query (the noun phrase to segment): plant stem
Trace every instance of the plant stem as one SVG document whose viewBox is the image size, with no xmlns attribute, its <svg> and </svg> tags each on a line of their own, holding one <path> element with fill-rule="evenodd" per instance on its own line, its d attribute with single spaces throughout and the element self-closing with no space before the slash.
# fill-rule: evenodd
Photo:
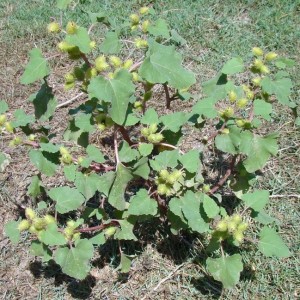
<svg viewBox="0 0 300 300">
<path fill-rule="evenodd" d="M 90 232 L 103 230 L 103 229 L 112 225 L 119 225 L 119 222 L 116 220 L 111 220 L 111 222 L 107 224 L 103 224 L 91 227 L 84 228 L 75 230 L 74 232 Z"/>
<path fill-rule="evenodd" d="M 169 92 L 168 86 L 166 83 L 164 84 L 163 85 L 166 97 L 166 108 L 169 109 L 170 109 L 170 106 L 171 100 Z"/>
<path fill-rule="evenodd" d="M 226 172 L 223 178 L 211 189 L 210 188 L 209 194 L 213 194 L 221 187 L 222 187 L 230 175 L 232 174 L 235 164 L 239 157 L 239 155 L 235 155 L 234 157 L 233 155 L 232 161 L 231 161 L 229 169 Z"/>
<path fill-rule="evenodd" d="M 134 144 L 131 140 L 129 135 L 127 131 L 123 126 L 117 125 L 116 125 L 118 129 L 122 135 L 122 136 L 127 143 L 131 146 Z"/>
</svg>

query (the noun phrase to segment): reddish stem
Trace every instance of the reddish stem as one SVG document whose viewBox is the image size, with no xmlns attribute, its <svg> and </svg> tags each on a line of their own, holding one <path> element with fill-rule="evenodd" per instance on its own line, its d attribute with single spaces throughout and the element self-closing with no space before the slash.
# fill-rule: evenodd
<svg viewBox="0 0 300 300">
<path fill-rule="evenodd" d="M 171 98 L 170 97 L 169 90 L 167 84 L 163 84 L 164 92 L 165 90 L 166 100 L 166 108 L 169 109 L 170 109 Z"/>
<path fill-rule="evenodd" d="M 117 125 L 117 127 L 121 134 L 124 139 L 130 146 L 134 144 L 131 140 L 129 135 L 127 131 L 123 126 Z"/>
<path fill-rule="evenodd" d="M 87 57 L 84 53 L 81 53 L 81 56 L 82 58 L 89 67 L 92 67 L 92 65 L 89 61 Z"/>
<path fill-rule="evenodd" d="M 235 155 L 234 157 L 233 155 L 232 161 L 231 161 L 229 169 L 226 172 L 223 178 L 211 189 L 210 188 L 209 194 L 214 194 L 219 188 L 223 186 L 226 181 L 232 173 L 234 169 L 235 164 L 239 157 L 239 155 Z"/>
<path fill-rule="evenodd" d="M 74 232 L 90 232 L 103 230 L 104 228 L 109 227 L 112 225 L 119 225 L 119 222 L 116 220 L 112 220 L 111 222 L 107 224 L 103 224 L 91 227 L 84 228 L 75 230 Z"/>
<path fill-rule="evenodd" d="M 221 131 L 225 128 L 226 124 L 226 122 L 224 122 L 221 127 L 220 129 L 215 132 L 207 139 L 207 143 L 212 140 L 220 133 L 221 133 Z"/>
</svg>

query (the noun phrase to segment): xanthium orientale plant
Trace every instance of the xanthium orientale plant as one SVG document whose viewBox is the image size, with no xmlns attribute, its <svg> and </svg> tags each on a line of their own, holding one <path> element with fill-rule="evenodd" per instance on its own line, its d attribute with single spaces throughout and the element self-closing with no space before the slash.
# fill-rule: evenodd
<svg viewBox="0 0 300 300">
<path fill-rule="evenodd" d="M 92 26 L 89 30 L 69 21 L 63 29 L 61 24 L 53 22 L 48 25 L 48 32 L 56 38 L 59 53 L 74 65 L 65 75 L 65 90 L 73 89 L 87 97 L 78 107 L 69 111 L 69 120 L 61 143 L 54 142 L 51 127 L 51 119 L 60 107 L 48 80 L 51 70 L 47 60 L 38 47 L 30 51 L 30 59 L 20 80 L 23 85 L 42 81 L 41 88 L 28 99 L 34 105 L 34 115 L 29 115 L 19 108 L 12 114 L 8 112 L 8 104 L 0 101 L 0 134 L 11 140 L 0 156 L 0 166 L 3 173 L 9 161 L 10 147 L 22 147 L 27 150 L 31 164 L 37 169 L 38 174 L 32 177 L 27 193 L 32 199 L 39 199 L 37 206 L 25 208 L 25 218 L 8 222 L 5 227 L 6 233 L 13 243 L 18 243 L 21 235 L 29 231 L 31 242 L 30 250 L 34 256 L 40 256 L 45 263 L 52 259 L 59 265 L 64 273 L 77 279 L 84 279 L 88 274 L 95 247 L 99 247 L 111 239 L 119 240 L 121 261 L 119 268 L 121 272 L 129 272 L 132 257 L 123 252 L 122 241 L 136 241 L 135 225 L 151 218 L 160 219 L 168 225 L 173 236 L 188 232 L 196 233 L 207 248 L 206 271 L 216 280 L 221 281 L 226 289 L 238 283 L 243 266 L 241 252 L 246 244 L 253 243 L 265 256 L 288 257 L 291 253 L 274 228 L 273 219 L 263 210 L 269 200 L 269 191 L 255 188 L 256 174 L 278 150 L 276 133 L 263 134 L 272 118 L 273 104 L 277 102 L 290 107 L 295 105 L 290 99 L 292 83 L 286 70 L 294 64 L 292 60 L 278 57 L 274 52 L 265 53 L 261 48 L 252 48 L 253 60 L 247 64 L 240 58 L 233 58 L 226 62 L 216 77 L 203 84 L 204 98 L 198 99 L 187 90 L 195 83 L 195 75 L 182 65 L 183 60 L 176 47 L 185 41 L 162 19 L 156 19 L 153 8 L 144 7 L 130 16 L 128 22 L 117 30 L 110 27 L 109 17 L 91 13 Z M 182 151 L 182 126 L 195 128 L 205 149 L 215 149 L 226 155 L 227 170 L 219 175 L 220 181 L 207 177 L 203 171 L 203 152 L 197 149 Z M 151 100 L 154 96 L 170 108 L 173 100 L 187 101 L 193 98 L 195 103 L 189 112 L 180 111 L 159 116 Z M 102 153 L 99 144 L 89 144 L 89 137 L 96 132 L 104 136 L 111 136 L 111 147 L 114 157 L 108 157 Z M 100 45 L 91 39 L 92 29 L 97 22 L 105 22 L 108 31 Z M 65 175 L 65 185 L 51 188 L 47 187 L 42 181 L 58 174 Z M 225 188 L 240 203 L 233 209 L 222 199 Z M 159 87 L 164 93 L 163 101 L 156 93 Z M 211 135 L 206 137 L 203 133 L 205 127 L 210 128 Z"/>
</svg>

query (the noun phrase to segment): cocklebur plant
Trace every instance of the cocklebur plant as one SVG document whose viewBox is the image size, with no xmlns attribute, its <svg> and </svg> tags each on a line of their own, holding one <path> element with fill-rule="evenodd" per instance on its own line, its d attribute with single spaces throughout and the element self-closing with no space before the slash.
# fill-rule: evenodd
<svg viewBox="0 0 300 300">
<path fill-rule="evenodd" d="M 52 72 L 40 49 L 36 48 L 30 51 L 30 59 L 21 78 L 21 84 L 29 84 L 43 80 L 40 90 L 28 99 L 34 106 L 34 115 L 28 115 L 21 109 L 7 115 L 8 106 L 4 101 L 0 101 L 0 132 L 11 139 L 7 147 L 0 155 L 0 166 L 7 165 L 9 147 L 26 147 L 29 159 L 40 174 L 33 176 L 27 193 L 33 198 L 43 199 L 38 206 L 24 209 L 26 218 L 6 223 L 5 230 L 13 243 L 18 243 L 22 232 L 30 232 L 31 252 L 45 261 L 52 259 L 59 265 L 64 273 L 77 279 L 83 279 L 88 275 L 95 248 L 105 244 L 108 239 L 118 239 L 121 259 L 120 272 L 129 272 L 132 256 L 127 255 L 122 248 L 122 240 L 136 241 L 135 228 L 143 219 L 156 218 L 167 220 L 172 234 L 179 235 L 183 232 L 195 232 L 207 247 L 206 270 L 217 280 L 221 281 L 226 289 L 238 283 L 243 266 L 241 252 L 246 243 L 254 243 L 265 256 L 289 257 L 290 252 L 265 215 L 264 209 L 269 200 L 269 191 L 254 189 L 256 174 L 278 150 L 276 133 L 264 135 L 259 132 L 272 120 L 273 103 L 278 102 L 291 108 L 295 105 L 290 99 L 292 84 L 286 69 L 294 64 L 291 60 L 279 57 L 273 52 L 265 53 L 261 48 L 253 47 L 253 60 L 247 64 L 240 58 L 233 58 L 226 63 L 215 78 L 203 84 L 204 99 L 194 97 L 195 103 L 190 111 L 171 112 L 161 116 L 157 113 L 153 99 L 165 102 L 166 109 L 170 108 L 173 100 L 188 100 L 191 96 L 187 90 L 195 83 L 195 75 L 183 66 L 182 56 L 175 50 L 180 40 L 163 19 L 155 19 L 154 9 L 144 7 L 128 17 L 128 24 L 117 32 L 109 28 L 101 45 L 91 39 L 92 32 L 71 21 L 65 27 L 54 22 L 48 25 L 49 34 L 57 36 L 57 49 L 66 60 L 76 61 L 76 66 L 65 73 L 65 88 L 86 94 L 88 100 L 83 100 L 77 108 L 70 111 L 69 123 L 60 142 L 54 142 L 51 130 L 51 118 L 60 108 L 46 77 Z M 181 143 L 183 126 L 195 127 L 205 147 L 213 147 L 226 154 L 228 167 L 225 173 L 220 173 L 220 181 L 207 177 L 202 168 L 202 152 L 196 149 L 185 149 Z M 114 158 L 110 159 L 102 153 L 100 144 L 89 144 L 90 136 L 98 131 L 102 136 L 111 135 Z M 240 203 L 234 212 L 221 201 L 225 186 Z M 42 182 L 42 178 L 54 177 L 58 174 L 65 174 L 65 186 L 49 188 Z M 165 94 L 165 101 L 157 96 L 154 87 L 161 88 Z M 242 85 L 237 84 L 240 73 L 247 74 L 248 78 Z M 205 137 L 202 130 L 203 126 L 210 126 L 211 136 Z M 93 14 L 91 21 L 95 24 L 98 19 Z M 50 129 L 44 128 L 47 121 Z"/>
</svg>

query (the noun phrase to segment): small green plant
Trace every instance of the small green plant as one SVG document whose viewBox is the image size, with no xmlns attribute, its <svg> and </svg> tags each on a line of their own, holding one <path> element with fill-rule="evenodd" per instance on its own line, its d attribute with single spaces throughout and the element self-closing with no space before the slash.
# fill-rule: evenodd
<svg viewBox="0 0 300 300">
<path fill-rule="evenodd" d="M 12 242 L 18 243 L 22 232 L 30 232 L 31 252 L 45 261 L 54 260 L 66 274 L 78 279 L 84 279 L 88 274 L 95 247 L 103 245 L 110 239 L 119 240 L 121 257 L 120 272 L 129 272 L 132 257 L 122 251 L 122 240 L 137 240 L 134 230 L 137 224 L 150 218 L 158 218 L 166 221 L 172 233 L 176 235 L 186 232 L 196 233 L 207 248 L 206 270 L 217 280 L 222 282 L 226 289 L 238 283 L 243 266 L 241 252 L 246 244 L 253 243 L 266 256 L 288 257 L 290 252 L 268 219 L 264 209 L 269 200 L 269 191 L 254 188 L 258 170 L 264 167 L 269 158 L 278 152 L 277 133 L 265 133 L 272 118 L 273 104 L 277 102 L 291 107 L 295 104 L 290 99 L 292 83 L 286 70 L 293 62 L 272 52 L 266 53 L 261 48 L 253 47 L 253 60 L 248 64 L 240 58 L 233 58 L 226 62 L 216 77 L 203 84 L 204 99 L 198 99 L 187 91 L 196 81 L 193 73 L 182 65 L 183 59 L 176 49 L 181 40 L 179 35 L 169 28 L 165 20 L 156 18 L 153 8 L 144 7 L 128 17 L 128 22 L 117 30 L 109 29 L 109 18 L 105 18 L 108 30 L 102 43 L 98 45 L 91 38 L 93 32 L 71 21 L 65 27 L 55 22 L 49 23 L 48 32 L 57 38 L 57 48 L 61 55 L 76 63 L 65 75 L 65 90 L 72 89 L 88 97 L 77 108 L 69 112 L 68 124 L 61 142 L 54 142 L 51 126 L 51 119 L 60 106 L 47 79 L 51 70 L 40 49 L 36 48 L 30 51 L 30 59 L 21 78 L 21 84 L 28 84 L 43 80 L 40 90 L 29 98 L 34 106 L 35 115 L 28 115 L 21 109 L 16 110 L 13 115 L 7 114 L 8 106 L 4 101 L 0 101 L 0 133 L 10 138 L 9 147 L 27 147 L 30 161 L 40 173 L 32 178 L 27 194 L 40 200 L 37 207 L 25 208 L 25 218 L 7 223 L 4 229 Z M 181 144 L 183 126 L 195 127 L 206 151 L 211 148 L 226 154 L 226 171 L 219 174 L 219 180 L 204 176 L 202 158 L 205 152 L 196 149 L 186 150 Z M 194 97 L 195 103 L 190 112 L 172 112 L 159 116 L 153 105 L 153 97 L 158 101 L 164 101 L 166 109 L 170 108 L 173 100 L 188 100 Z M 101 151 L 99 144 L 91 144 L 89 137 L 97 131 L 99 135 L 112 137 L 112 156 L 105 156 Z M 54 177 L 59 173 L 65 176 L 65 186 L 49 188 L 41 181 L 46 177 Z M 225 187 L 240 203 L 236 208 L 221 200 Z M 6 153 L 0 152 L 0 170 L 4 170 L 8 160 Z M 103 15 L 91 14 L 92 24 L 103 21 Z M 203 135 L 205 125 L 210 128 L 211 136 Z M 165 98 L 158 97 L 156 88 L 161 88 Z"/>
</svg>

